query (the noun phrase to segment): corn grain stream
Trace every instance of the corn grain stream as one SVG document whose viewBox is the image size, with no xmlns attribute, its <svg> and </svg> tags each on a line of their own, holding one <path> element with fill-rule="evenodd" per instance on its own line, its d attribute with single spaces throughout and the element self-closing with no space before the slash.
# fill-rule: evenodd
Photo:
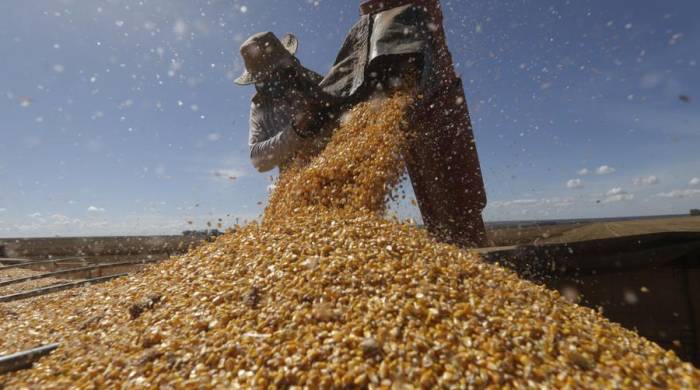
<svg viewBox="0 0 700 390">
<path fill-rule="evenodd" d="M 297 164 L 281 175 L 261 222 L 244 226 L 188 253 L 131 276 L 100 285 L 14 303 L 0 304 L 0 355 L 60 340 L 62 347 L 27 370 L 0 377 L 0 388 L 260 388 L 563 388 L 700 388 L 700 373 L 672 353 L 608 320 L 595 311 L 568 302 L 556 292 L 519 278 L 513 272 L 484 262 L 472 253 L 436 241 L 421 229 L 384 218 L 385 201 L 402 174 L 401 146 L 408 127 L 403 117 L 410 100 L 403 95 L 357 105 L 335 132 L 327 148 L 307 164 Z"/>
</svg>

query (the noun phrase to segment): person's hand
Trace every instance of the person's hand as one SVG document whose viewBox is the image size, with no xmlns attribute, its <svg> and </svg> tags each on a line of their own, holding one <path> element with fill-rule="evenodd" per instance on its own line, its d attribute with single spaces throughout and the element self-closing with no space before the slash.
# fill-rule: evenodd
<svg viewBox="0 0 700 390">
<path fill-rule="evenodd" d="M 304 138 L 310 138 L 316 135 L 319 130 L 315 123 L 313 115 L 302 113 L 298 113 L 295 117 L 295 119 L 292 124 L 292 128 L 299 137 Z"/>
<path fill-rule="evenodd" d="M 300 137 L 305 138 L 313 137 L 320 132 L 323 122 L 321 119 L 322 106 L 318 103 L 300 93 L 296 93 L 292 96 L 295 101 L 292 122 L 292 126 L 294 130 Z"/>
</svg>

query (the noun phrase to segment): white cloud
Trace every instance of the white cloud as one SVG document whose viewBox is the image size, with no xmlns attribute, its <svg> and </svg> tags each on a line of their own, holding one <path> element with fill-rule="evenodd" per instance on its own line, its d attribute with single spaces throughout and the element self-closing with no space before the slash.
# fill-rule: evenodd
<svg viewBox="0 0 700 390">
<path fill-rule="evenodd" d="M 659 183 L 659 179 L 655 176 L 653 175 L 649 175 L 651 176 L 641 177 L 634 179 L 633 184 L 636 186 L 650 186 L 655 185 Z"/>
<path fill-rule="evenodd" d="M 621 188 L 620 187 L 616 187 L 607 192 L 607 196 L 613 196 L 618 195 L 625 194 L 628 193 Z"/>
<path fill-rule="evenodd" d="M 503 201 L 499 201 L 491 202 L 490 205 L 494 208 L 506 208 L 516 206 L 527 206 L 534 205 L 538 203 L 538 199 L 515 199 L 517 200 Z"/>
<path fill-rule="evenodd" d="M 571 179 L 566 183 L 566 187 L 570 189 L 578 189 L 583 188 L 583 181 L 580 179 Z"/>
<path fill-rule="evenodd" d="M 564 198 L 556 200 L 551 204 L 555 207 L 558 208 L 567 208 L 572 206 L 575 204 L 575 200 L 572 198 Z"/>
<path fill-rule="evenodd" d="M 690 186 L 696 186 L 700 185 L 700 178 L 696 177 L 695 177 L 691 179 L 689 183 Z"/>
<path fill-rule="evenodd" d="M 700 196 L 700 189 L 686 189 L 682 190 L 678 189 L 663 193 L 659 193 L 655 196 L 663 198 L 686 198 L 691 197 Z"/>
<path fill-rule="evenodd" d="M 0 212 L 4 212 L 8 210 L 5 208 L 0 208 Z"/>
<path fill-rule="evenodd" d="M 616 169 L 607 165 L 602 165 L 596 170 L 596 174 L 600 175 L 604 175 L 611 174 L 617 171 L 616 170 Z"/>
<path fill-rule="evenodd" d="M 105 211 L 105 209 L 104 208 L 100 208 L 95 206 L 89 206 L 87 210 L 88 212 L 95 213 L 100 213 Z"/>
<path fill-rule="evenodd" d="M 30 213 L 29 218 L 37 219 L 35 218 L 39 218 L 43 215 L 41 213 L 37 212 L 31 214 Z"/>
<path fill-rule="evenodd" d="M 619 186 L 608 191 L 606 195 L 606 198 L 602 200 L 602 203 L 610 203 L 633 200 L 635 198 L 634 194 L 629 193 L 621 188 Z"/>
<path fill-rule="evenodd" d="M 210 133 L 207 137 L 208 140 L 212 142 L 219 141 L 221 138 L 221 134 L 217 133 Z"/>
<path fill-rule="evenodd" d="M 78 219 L 73 219 L 64 215 L 60 214 L 55 214 L 50 217 L 50 219 L 52 224 L 57 225 L 80 225 L 82 222 Z"/>
<path fill-rule="evenodd" d="M 534 206 L 550 206 L 560 208 L 570 207 L 575 203 L 574 199 L 569 197 L 564 198 L 556 197 L 551 198 L 531 199 L 518 199 L 506 201 L 496 201 L 488 203 L 488 207 L 498 209 L 514 207 L 519 208 Z"/>
<path fill-rule="evenodd" d="M 620 194 L 609 196 L 601 202 L 603 203 L 609 203 L 634 200 L 633 199 L 635 198 L 634 194 L 624 193 Z"/>
<path fill-rule="evenodd" d="M 578 175 L 583 176 L 585 176 L 589 174 L 590 172 L 588 168 L 584 168 L 578 171 Z"/>
</svg>

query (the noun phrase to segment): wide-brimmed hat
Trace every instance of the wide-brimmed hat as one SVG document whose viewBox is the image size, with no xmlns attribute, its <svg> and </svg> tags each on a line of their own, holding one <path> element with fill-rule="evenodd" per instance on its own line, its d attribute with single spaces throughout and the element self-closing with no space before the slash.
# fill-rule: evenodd
<svg viewBox="0 0 700 390">
<path fill-rule="evenodd" d="M 298 40 L 293 34 L 286 34 L 281 41 L 271 32 L 262 32 L 254 35 L 247 39 L 242 45 L 240 49 L 241 55 L 245 63 L 246 71 L 238 78 L 234 82 L 240 85 L 247 85 L 266 80 L 276 69 L 295 66 L 299 63 L 294 56 L 298 47 Z"/>
</svg>

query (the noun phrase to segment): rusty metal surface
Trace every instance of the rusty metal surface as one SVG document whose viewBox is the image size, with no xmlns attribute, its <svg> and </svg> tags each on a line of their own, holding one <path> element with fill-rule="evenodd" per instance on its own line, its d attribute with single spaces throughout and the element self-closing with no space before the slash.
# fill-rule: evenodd
<svg viewBox="0 0 700 390">
<path fill-rule="evenodd" d="M 0 258 L 0 266 L 4 266 L 19 265 L 31 262 L 32 260 L 27 259 L 7 258 Z"/>
<path fill-rule="evenodd" d="M 16 371 L 23 369 L 30 368 L 32 364 L 42 357 L 49 354 L 60 346 L 59 342 L 43 346 L 9 355 L 4 356 L 0 356 L 0 375 Z"/>
<path fill-rule="evenodd" d="M 700 367 L 700 288 L 700 232 L 664 232 L 661 233 L 609 238 L 559 244 L 529 245 L 480 249 L 475 251 L 487 261 L 499 264 L 515 271 L 522 277 L 561 292 L 564 297 L 591 308 L 601 310 L 607 318 L 637 332 L 666 349 L 672 349 L 683 359 Z"/>
<path fill-rule="evenodd" d="M 665 266 L 669 262 L 690 253 L 700 250 L 700 233 L 690 232 L 668 232 L 660 233 L 610 238 L 558 244 L 524 245 L 496 248 L 485 248 L 475 251 L 488 261 L 498 263 L 517 272 L 522 277 L 539 282 L 566 276 L 575 276 L 591 274 L 597 275 L 635 269 L 648 269 Z"/>
<path fill-rule="evenodd" d="M 105 282 L 128 275 L 128 273 L 119 274 L 85 280 L 52 286 L 37 289 L 4 296 L 0 296 L 0 303 L 16 301 L 35 297 L 61 291 Z"/>
<path fill-rule="evenodd" d="M 46 260 L 30 261 L 16 262 L 16 263 L 3 266 L 0 266 L 0 271 L 13 268 L 19 268 L 37 265 L 52 264 L 69 261 L 78 260 L 84 260 L 84 257 L 69 257 L 65 258 Z"/>
<path fill-rule="evenodd" d="M 77 273 L 82 273 L 97 270 L 102 270 L 112 268 L 127 266 L 143 265 L 155 263 L 162 260 L 143 260 L 141 261 L 132 261 L 102 264 L 85 267 L 73 268 L 59 271 L 40 274 L 4 281 L 0 281 L 0 287 L 21 283 L 28 281 L 59 276 L 65 276 Z"/>
</svg>

